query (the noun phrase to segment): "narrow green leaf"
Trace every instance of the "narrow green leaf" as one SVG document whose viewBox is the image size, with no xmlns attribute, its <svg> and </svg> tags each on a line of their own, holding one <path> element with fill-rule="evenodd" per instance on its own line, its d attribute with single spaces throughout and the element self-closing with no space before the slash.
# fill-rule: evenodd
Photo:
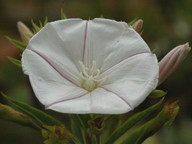
<svg viewBox="0 0 192 144">
<path fill-rule="evenodd" d="M 22 102 L 16 100 L 7 96 L 3 93 L 1 91 L 2 96 L 5 98 L 13 105 L 21 111 L 30 117 L 35 121 L 41 125 L 61 125 L 61 123 L 49 115 L 45 113 L 42 111 Z"/>
<path fill-rule="evenodd" d="M 122 141 L 121 144 L 140 144 L 146 139 L 151 136 L 155 133 L 162 127 L 166 125 L 168 123 L 173 122 L 173 121 L 177 115 L 179 111 L 179 107 L 176 103 L 178 102 L 170 104 L 171 105 L 165 104 L 165 105 L 162 110 L 156 117 L 144 124 L 135 130 L 130 134 L 129 134 L 127 138 Z"/>
<path fill-rule="evenodd" d="M 88 123 L 89 120 L 91 120 L 91 116 L 88 114 L 78 114 L 79 119 L 81 120 L 83 124 L 86 129 L 90 128 L 89 124 Z"/>
<path fill-rule="evenodd" d="M 5 121 L 10 121 L 16 123 L 20 125 L 29 127 L 39 131 L 40 130 L 42 129 L 35 123 L 31 120 L 31 118 L 24 114 L 20 112 L 15 110 L 9 106 L 1 104 L 0 105 L 0 119 L 7 120 Z"/>
<path fill-rule="evenodd" d="M 34 35 L 26 34 L 24 35 L 28 37 L 28 38 L 32 38 L 33 36 Z"/>
<path fill-rule="evenodd" d="M 8 57 L 9 60 L 14 64 L 20 67 L 23 67 L 21 65 L 21 61 L 11 57 Z"/>
<path fill-rule="evenodd" d="M 158 48 L 154 48 L 151 52 L 153 53 L 151 54 L 155 54 Z"/>
<path fill-rule="evenodd" d="M 86 142 L 84 142 L 83 134 L 82 130 L 81 123 L 79 120 L 79 119 L 76 114 L 71 114 L 70 117 L 71 122 L 72 134 L 76 136 L 80 141 L 82 144 Z"/>
<path fill-rule="evenodd" d="M 109 115 L 109 117 L 105 117 L 107 116 L 103 117 L 105 118 L 105 125 L 102 135 L 103 138 L 111 136 L 111 135 L 122 123 L 122 118 L 123 114 L 119 114 L 121 115 Z"/>
<path fill-rule="evenodd" d="M 46 25 L 48 21 L 48 17 L 47 16 L 45 17 L 44 26 Z"/>
<path fill-rule="evenodd" d="M 23 51 L 26 49 L 27 45 L 27 44 L 21 42 L 13 39 L 7 36 L 6 38 L 14 45 L 18 48 Z"/>
<path fill-rule="evenodd" d="M 61 19 L 66 19 L 67 18 L 64 12 L 63 11 L 62 7 L 61 10 Z"/>
<path fill-rule="evenodd" d="M 163 97 L 159 102 L 148 108 L 143 111 L 142 111 L 138 113 L 137 113 L 131 117 L 125 122 L 115 131 L 112 134 L 112 135 L 107 138 L 104 142 L 104 144 L 111 144 L 113 143 L 121 136 L 137 123 L 148 116 L 150 114 L 159 107 L 163 100 Z"/>
<path fill-rule="evenodd" d="M 39 21 L 40 27 L 41 29 L 43 26 L 43 25 L 41 21 Z"/>
<path fill-rule="evenodd" d="M 154 90 L 149 94 L 148 98 L 159 98 L 164 97 L 167 93 L 167 92 L 160 90 Z"/>
<path fill-rule="evenodd" d="M 32 26 L 34 27 L 35 33 L 39 32 L 41 28 L 35 24 L 33 20 L 31 20 Z"/>
<path fill-rule="evenodd" d="M 138 19 L 139 18 L 136 18 L 134 19 L 128 23 L 129 26 L 133 25 Z"/>
</svg>

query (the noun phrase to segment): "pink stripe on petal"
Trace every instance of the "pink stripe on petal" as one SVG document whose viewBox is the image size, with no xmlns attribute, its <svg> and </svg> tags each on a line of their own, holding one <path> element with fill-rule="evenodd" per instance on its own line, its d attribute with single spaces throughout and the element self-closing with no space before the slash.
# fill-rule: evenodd
<svg viewBox="0 0 192 144">
<path fill-rule="evenodd" d="M 38 55 L 48 63 L 54 70 L 66 80 L 73 84 L 74 85 L 80 87 L 78 85 L 71 80 L 65 76 L 52 64 L 50 64 L 52 63 L 47 60 L 49 59 L 47 59 L 42 55 L 38 52 L 32 49 L 27 49 L 30 50 Z"/>
<path fill-rule="evenodd" d="M 55 104 L 61 103 L 67 101 L 74 100 L 82 97 L 88 94 L 90 92 L 87 92 L 79 96 L 72 98 L 61 100 L 54 102 L 50 104 L 46 105 L 45 106 L 46 109 Z"/>
<path fill-rule="evenodd" d="M 99 87 L 107 91 L 108 92 L 112 93 L 118 97 L 122 100 L 132 109 L 133 109 L 131 105 L 122 97 L 116 93 L 106 88 L 102 87 Z"/>
<path fill-rule="evenodd" d="M 87 36 L 88 26 L 88 22 L 87 20 L 86 24 L 84 37 L 84 41 L 83 52 L 83 59 L 82 60 L 83 64 L 85 64 L 84 61 L 85 61 L 85 57 L 86 47 Z"/>
<path fill-rule="evenodd" d="M 101 72 L 100 76 L 101 78 L 106 76 L 104 75 L 107 75 L 112 72 L 116 69 L 118 69 L 121 65 L 121 64 L 125 62 L 131 58 L 132 58 L 139 55 L 146 54 L 153 54 L 149 52 L 141 52 L 143 53 L 138 53 L 130 56 L 120 61 L 116 64 L 102 72 Z"/>
</svg>

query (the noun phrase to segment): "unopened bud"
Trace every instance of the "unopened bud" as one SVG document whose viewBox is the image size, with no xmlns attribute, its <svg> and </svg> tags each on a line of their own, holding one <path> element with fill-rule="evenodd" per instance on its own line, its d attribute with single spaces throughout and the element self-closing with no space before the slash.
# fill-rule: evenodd
<svg viewBox="0 0 192 144">
<path fill-rule="evenodd" d="M 100 116 L 92 120 L 89 120 L 88 123 L 91 127 L 95 133 L 100 133 L 103 129 L 105 125 L 104 118 L 103 116 Z"/>
<path fill-rule="evenodd" d="M 185 44 L 181 45 L 180 45 L 175 48 L 168 53 L 159 63 L 159 81 L 158 85 L 160 85 L 175 69 L 178 65 L 182 62 L 189 52 L 191 48 L 190 48 L 188 43 Z"/>
<path fill-rule="evenodd" d="M 28 43 L 30 39 L 30 36 L 33 36 L 33 33 L 31 31 L 23 22 L 19 21 L 18 23 L 17 21 L 17 27 L 20 34 L 21 38 L 24 43 Z"/>
<path fill-rule="evenodd" d="M 132 27 L 136 32 L 141 33 L 142 28 L 143 24 L 143 20 L 141 19 L 137 20 L 132 26 Z"/>
</svg>

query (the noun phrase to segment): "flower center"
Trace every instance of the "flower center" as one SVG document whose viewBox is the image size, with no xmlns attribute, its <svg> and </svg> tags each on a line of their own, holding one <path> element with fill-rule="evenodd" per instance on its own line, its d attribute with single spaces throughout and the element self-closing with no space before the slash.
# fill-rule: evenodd
<svg viewBox="0 0 192 144">
<path fill-rule="evenodd" d="M 98 87 L 98 85 L 102 84 L 101 83 L 102 81 L 103 83 L 104 79 L 99 79 L 100 71 L 101 70 L 97 69 L 96 65 L 96 61 L 92 61 L 92 66 L 89 68 L 85 66 L 82 62 L 83 61 L 79 61 L 79 62 L 81 66 L 82 71 L 80 73 L 81 78 L 82 76 L 82 80 L 81 87 L 90 92 L 91 91 L 92 91 Z"/>
</svg>

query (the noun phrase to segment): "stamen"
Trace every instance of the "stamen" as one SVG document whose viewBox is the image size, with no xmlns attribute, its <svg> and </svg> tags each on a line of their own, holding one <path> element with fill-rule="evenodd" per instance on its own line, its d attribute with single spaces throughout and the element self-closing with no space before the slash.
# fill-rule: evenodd
<svg viewBox="0 0 192 144">
<path fill-rule="evenodd" d="M 81 68 L 80 77 L 81 75 L 82 81 L 81 87 L 87 90 L 88 91 L 92 91 L 98 87 L 100 85 L 106 80 L 106 78 L 98 79 L 100 74 L 100 70 L 98 69 L 97 68 L 96 61 L 92 61 L 92 67 L 91 65 L 90 69 L 83 64 L 82 61 L 79 61 Z"/>
</svg>

